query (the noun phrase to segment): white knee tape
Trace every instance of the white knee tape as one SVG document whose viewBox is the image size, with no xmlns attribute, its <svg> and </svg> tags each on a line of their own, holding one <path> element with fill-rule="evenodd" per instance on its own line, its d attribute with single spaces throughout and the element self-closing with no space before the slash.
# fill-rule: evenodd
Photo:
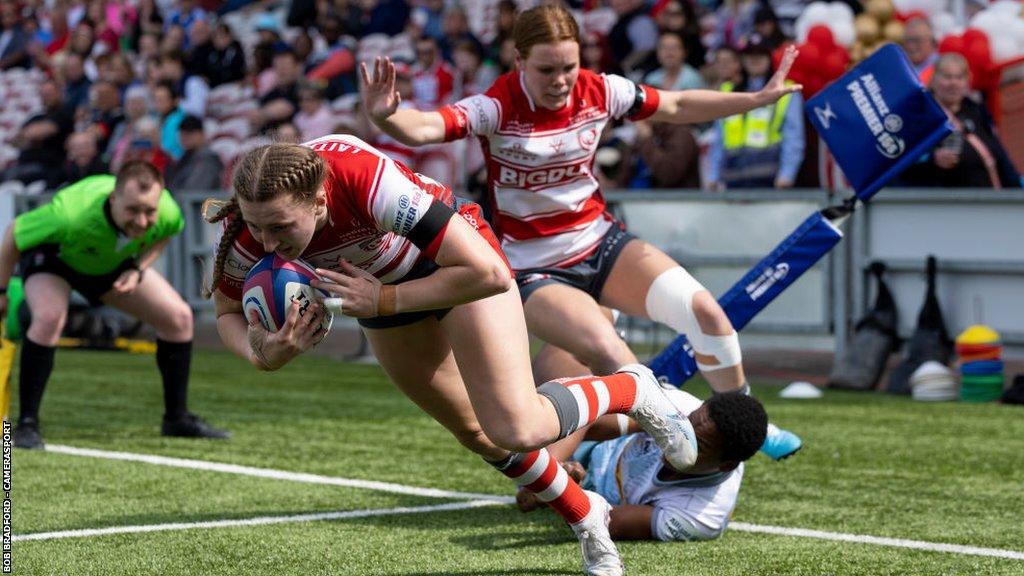
<svg viewBox="0 0 1024 576">
<path fill-rule="evenodd" d="M 707 290 L 682 267 L 677 267 L 665 271 L 654 280 L 647 294 L 645 303 L 649 317 L 653 320 L 667 325 L 678 332 L 686 335 L 695 352 L 705 357 L 712 357 L 717 360 L 714 364 L 697 361 L 698 368 L 703 371 L 723 369 L 740 364 L 742 360 L 737 334 L 722 336 L 708 335 L 703 333 L 693 311 L 693 300 L 696 293 Z"/>
</svg>

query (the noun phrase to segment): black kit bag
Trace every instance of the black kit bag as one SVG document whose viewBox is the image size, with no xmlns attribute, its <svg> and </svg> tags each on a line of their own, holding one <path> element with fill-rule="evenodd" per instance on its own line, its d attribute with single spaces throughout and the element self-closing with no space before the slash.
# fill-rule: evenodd
<svg viewBox="0 0 1024 576">
<path fill-rule="evenodd" d="M 949 335 L 936 294 L 936 260 L 934 256 L 928 256 L 926 265 L 927 283 L 925 300 L 918 316 L 917 325 L 908 342 L 905 359 L 891 372 L 887 391 L 896 394 L 910 394 L 909 378 L 924 362 L 933 361 L 949 366 L 954 354 L 953 341 Z"/>
<path fill-rule="evenodd" d="M 873 390 L 885 368 L 889 356 L 898 346 L 899 342 L 897 334 L 898 315 L 894 299 L 882 276 L 885 270 L 885 265 L 876 261 L 868 269 L 876 279 L 877 287 L 877 296 L 873 307 L 857 323 L 842 358 L 834 364 L 828 383 L 829 387 L 853 390 Z"/>
</svg>

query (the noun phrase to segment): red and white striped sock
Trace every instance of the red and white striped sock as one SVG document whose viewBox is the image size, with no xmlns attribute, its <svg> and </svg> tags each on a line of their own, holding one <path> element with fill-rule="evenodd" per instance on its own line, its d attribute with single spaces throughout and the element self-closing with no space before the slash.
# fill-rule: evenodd
<svg viewBox="0 0 1024 576">
<path fill-rule="evenodd" d="M 533 493 L 552 508 L 570 524 L 578 523 L 589 513 L 591 504 L 589 499 L 577 482 L 570 478 L 558 461 L 549 454 L 544 448 L 526 453 L 514 453 L 501 462 L 489 462 L 518 485 Z"/>
<path fill-rule="evenodd" d="M 628 413 L 632 408 L 637 398 L 637 383 L 635 375 L 628 372 L 622 372 L 602 377 L 591 376 L 554 380 L 546 383 L 538 388 L 538 393 L 543 395 L 551 401 L 559 418 L 560 426 L 559 438 L 563 438 L 575 431 L 589 424 L 606 413 Z"/>
</svg>

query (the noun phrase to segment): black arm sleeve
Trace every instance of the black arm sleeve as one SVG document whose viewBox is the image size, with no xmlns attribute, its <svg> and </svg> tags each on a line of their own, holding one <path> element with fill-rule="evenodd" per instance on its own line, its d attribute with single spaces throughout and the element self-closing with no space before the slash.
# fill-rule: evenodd
<svg viewBox="0 0 1024 576">
<path fill-rule="evenodd" d="M 421 250 L 425 251 L 444 229 L 455 212 L 452 208 L 440 201 L 434 200 L 424 215 L 408 234 L 408 239 Z"/>
</svg>

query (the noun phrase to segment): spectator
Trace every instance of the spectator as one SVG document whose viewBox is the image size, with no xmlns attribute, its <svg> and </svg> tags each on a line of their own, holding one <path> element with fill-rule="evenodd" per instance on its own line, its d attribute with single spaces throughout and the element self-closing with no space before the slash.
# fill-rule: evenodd
<svg viewBox="0 0 1024 576">
<path fill-rule="evenodd" d="M 308 141 L 331 133 L 332 128 L 336 122 L 336 116 L 324 100 L 323 89 L 317 84 L 310 82 L 305 82 L 300 85 L 299 92 L 299 109 L 294 118 L 294 125 L 300 131 L 301 141 Z"/>
<path fill-rule="evenodd" d="M 360 39 L 371 34 L 383 34 L 390 37 L 396 36 L 403 32 L 410 16 L 410 5 L 404 0 L 352 0 L 350 7 L 350 17 L 349 21 L 350 29 L 354 36 Z"/>
<path fill-rule="evenodd" d="M 197 190 L 215 190 L 221 188 L 221 178 L 224 171 L 224 167 L 218 155 L 207 146 L 202 121 L 194 116 L 185 116 L 179 127 L 179 139 L 184 152 L 180 160 L 168 169 L 166 173 L 168 189 L 174 194 L 184 191 Z"/>
<path fill-rule="evenodd" d="M 636 130 L 636 141 L 634 148 L 632 176 L 628 184 L 630 188 L 652 189 L 677 188 L 691 188 L 695 189 L 700 187 L 699 161 L 699 148 L 691 127 L 685 125 L 660 122 L 639 121 L 634 123 Z"/>
<path fill-rule="evenodd" d="M 184 64 L 181 53 L 173 52 L 163 54 L 160 60 L 160 79 L 171 83 L 174 87 L 177 94 L 181 95 L 179 106 L 185 113 L 201 117 L 205 115 L 207 101 L 210 89 L 205 79 L 201 76 L 187 73 Z"/>
<path fill-rule="evenodd" d="M 437 41 L 430 37 L 422 37 L 416 41 L 416 63 L 412 69 L 413 102 L 419 110 L 434 110 L 450 101 L 453 95 L 454 83 L 454 74 L 450 67 L 443 61 Z"/>
<path fill-rule="evenodd" d="M 773 50 L 787 41 L 787 37 L 783 32 L 775 13 L 771 7 L 767 5 L 762 5 L 756 11 L 753 19 L 754 25 L 753 32 L 757 34 L 762 38 L 766 40 Z"/>
<path fill-rule="evenodd" d="M 444 60 L 450 62 L 453 58 L 453 52 L 456 45 L 467 41 L 476 44 L 482 54 L 484 45 L 471 33 L 468 19 L 465 10 L 456 4 L 445 11 L 443 23 L 443 37 L 438 43 Z"/>
<path fill-rule="evenodd" d="M 252 72 L 259 76 L 272 67 L 275 53 L 288 49 L 288 45 L 281 39 L 281 26 L 277 19 L 272 13 L 264 12 L 257 17 L 255 27 L 257 34 L 257 41 L 252 52 L 254 68 Z M 258 82 L 257 89 L 262 92 L 262 87 Z"/>
<path fill-rule="evenodd" d="M 162 34 L 160 45 L 160 53 L 183 53 L 186 48 L 186 34 L 183 27 L 175 25 L 170 27 Z"/>
<path fill-rule="evenodd" d="M 69 136 L 66 143 L 67 153 L 67 158 L 62 169 L 61 184 L 74 182 L 91 175 L 105 174 L 108 170 L 108 164 L 101 159 L 97 145 L 97 140 L 94 134 L 87 131 L 73 133 Z"/>
<path fill-rule="evenodd" d="M 902 180 L 905 185 L 926 187 L 1021 188 L 1021 178 L 994 132 L 991 118 L 985 108 L 969 98 L 970 73 L 967 61 L 957 53 L 943 54 L 937 61 L 930 87 L 937 101 L 947 113 L 955 130 L 924 159 L 904 173 Z"/>
<path fill-rule="evenodd" d="M 146 33 L 140 36 L 137 48 L 137 52 L 134 56 L 133 69 L 137 78 L 144 78 L 147 76 L 147 68 L 150 63 L 159 61 L 160 53 L 160 43 L 158 35 Z"/>
<path fill-rule="evenodd" d="M 697 70 L 701 69 L 706 63 L 706 49 L 700 38 L 701 33 L 698 21 L 692 6 L 687 0 L 669 0 L 655 17 L 660 32 L 674 32 L 682 38 L 686 56 L 686 64 Z"/>
<path fill-rule="evenodd" d="M 789 188 L 793 186 L 804 156 L 805 142 L 801 95 L 797 92 L 785 95 L 776 103 L 716 121 L 717 139 L 713 142 L 709 152 L 707 182 L 713 188 Z M 760 89 L 774 73 L 769 44 L 757 35 L 752 35 L 742 53 L 742 81 L 736 85 L 727 81 L 719 89 L 724 92 L 752 92 Z"/>
<path fill-rule="evenodd" d="M 294 144 L 298 144 L 302 142 L 300 133 L 297 127 L 292 122 L 284 122 L 277 126 L 270 135 L 273 142 L 289 143 Z"/>
<path fill-rule="evenodd" d="M 342 35 L 343 27 L 341 20 L 332 14 L 321 18 L 320 32 L 324 43 L 324 49 L 312 56 L 312 66 L 306 77 L 310 80 L 327 82 L 326 95 L 330 99 L 344 94 L 357 92 L 358 88 L 354 52 Z"/>
<path fill-rule="evenodd" d="M 497 70 L 490 64 L 483 61 L 482 49 L 478 43 L 467 40 L 463 40 L 455 45 L 453 51 L 453 61 L 460 80 L 460 97 L 484 93 L 491 85 L 498 76 Z"/>
<path fill-rule="evenodd" d="M 162 33 L 164 25 L 164 20 L 159 9 L 156 5 L 156 0 L 139 0 L 136 10 L 137 15 L 135 23 L 134 46 L 141 46 L 141 37 L 145 35 L 158 39 Z"/>
<path fill-rule="evenodd" d="M 64 87 L 64 95 L 63 99 L 66 110 L 73 115 L 78 108 L 87 105 L 92 83 L 84 72 L 84 57 L 73 51 L 69 51 L 65 56 L 61 71 Z"/>
<path fill-rule="evenodd" d="M 23 28 L 18 10 L 18 4 L 12 1 L 0 4 L 0 50 L 0 70 L 8 70 L 14 68 L 28 68 L 31 64 L 28 50 L 31 37 Z"/>
<path fill-rule="evenodd" d="M 90 93 L 90 101 L 87 120 L 89 127 L 96 137 L 99 149 L 105 150 L 109 144 L 110 139 L 119 125 L 124 119 L 121 103 L 121 92 L 117 85 L 107 80 L 99 80 L 93 84 Z"/>
<path fill-rule="evenodd" d="M 63 104 L 62 94 L 56 82 L 52 80 L 42 82 L 39 89 L 44 111 L 30 117 L 13 138 L 13 143 L 20 151 L 16 164 L 4 172 L 0 180 L 18 180 L 24 183 L 29 183 L 39 180 L 46 180 L 48 187 L 58 185 L 65 140 L 73 130 L 73 117 Z"/>
<path fill-rule="evenodd" d="M 919 77 L 924 84 L 929 84 L 934 73 L 934 66 L 938 58 L 937 47 L 932 27 L 928 19 L 924 17 L 918 17 L 907 21 L 904 32 L 903 47 L 906 53 Z"/>
<path fill-rule="evenodd" d="M 424 0 L 411 11 L 411 21 L 419 28 L 421 36 L 427 36 L 433 38 L 439 42 L 444 39 L 444 33 L 442 29 L 442 25 L 444 18 L 444 10 L 445 4 L 444 0 Z"/>
<path fill-rule="evenodd" d="M 68 10 L 63 6 L 58 5 L 49 10 L 49 16 L 47 20 L 49 35 L 44 44 L 44 51 L 47 56 L 52 56 L 64 50 L 71 38 L 70 28 L 68 24 Z"/>
<path fill-rule="evenodd" d="M 674 32 L 663 32 L 659 38 L 657 46 L 657 59 L 660 67 L 646 75 L 645 83 L 660 89 L 667 90 L 701 89 L 705 87 L 704 80 L 696 70 L 686 63 L 686 48 L 682 37 Z"/>
<path fill-rule="evenodd" d="M 586 69 L 600 73 L 610 68 L 609 64 L 610 58 L 604 38 L 597 33 L 592 31 L 581 32 L 580 52 L 581 58 L 580 67 Z M 509 70 L 502 70 L 503 73 Z"/>
<path fill-rule="evenodd" d="M 150 116 L 144 116 L 135 122 L 133 129 L 135 135 L 124 157 L 124 163 L 118 169 L 133 160 L 141 160 L 151 164 L 163 175 L 168 168 L 173 165 L 174 160 L 171 156 L 161 145 L 162 136 L 160 121 Z"/>
<path fill-rule="evenodd" d="M 256 123 L 264 129 L 272 129 L 281 123 L 291 121 L 298 108 L 298 89 L 302 71 L 297 56 L 289 48 L 274 55 L 272 71 L 273 75 L 273 83 L 271 89 L 260 98 L 260 106 Z"/>
<path fill-rule="evenodd" d="M 749 37 L 753 30 L 755 14 L 759 6 L 758 0 L 725 0 L 715 12 L 715 31 L 710 42 L 710 48 L 715 49 L 724 46 L 739 47 L 743 40 Z"/>
<path fill-rule="evenodd" d="M 732 47 L 723 46 L 714 51 L 713 72 L 715 80 L 715 87 L 720 90 L 722 85 L 727 82 L 735 86 L 743 83 L 743 70 L 738 52 Z"/>
<path fill-rule="evenodd" d="M 126 89 L 124 97 L 124 107 L 125 121 L 120 123 L 113 133 L 106 151 L 106 157 L 108 157 L 113 171 L 117 171 L 123 163 L 125 154 L 136 135 L 133 128 L 139 119 L 150 114 L 149 102 L 146 88 L 140 85 L 136 85 Z"/>
<path fill-rule="evenodd" d="M 207 60 L 203 67 L 207 72 L 209 83 L 212 88 L 226 83 L 240 81 L 245 77 L 246 69 L 245 53 L 240 43 L 233 35 L 228 25 L 221 23 L 216 28 L 212 37 L 212 49 L 207 55 Z"/>
<path fill-rule="evenodd" d="M 502 41 L 498 53 L 498 59 L 499 69 L 502 74 L 512 71 L 516 68 L 517 51 L 516 51 L 514 38 L 509 37 Z"/>
<path fill-rule="evenodd" d="M 32 35 L 24 27 L 21 16 L 18 11 L 19 4 L 15 2 L 5 2 L 0 5 L 0 70 L 6 70 L 14 68 L 25 68 L 30 67 L 32 63 L 29 52 Z"/>
<path fill-rule="evenodd" d="M 611 54 L 616 64 L 627 77 L 637 80 L 657 65 L 654 56 L 658 32 L 655 22 L 646 11 L 644 0 L 611 0 L 611 6 L 619 18 L 608 33 L 608 42 Z"/>
<path fill-rule="evenodd" d="M 209 68 L 210 54 L 214 49 L 210 24 L 204 20 L 200 20 L 194 23 L 189 33 L 189 39 L 188 48 L 184 55 L 185 69 L 192 73 L 208 79 L 211 72 Z"/>
<path fill-rule="evenodd" d="M 313 40 L 308 31 L 301 28 L 291 41 L 291 46 L 298 60 L 301 69 L 305 71 L 314 49 Z"/>
<path fill-rule="evenodd" d="M 93 29 L 95 44 L 93 48 L 93 54 L 97 56 L 116 52 L 120 49 L 119 42 L 119 35 L 113 24 L 109 22 L 105 2 L 93 2 L 87 3 L 86 14 L 86 19 L 93 25 Z"/>
<path fill-rule="evenodd" d="M 179 97 L 174 85 L 167 81 L 162 81 L 157 84 L 153 92 L 153 98 L 154 108 L 159 118 L 160 134 L 159 143 L 161 148 L 165 151 L 174 159 L 179 159 L 183 153 L 178 134 L 178 128 L 185 115 L 184 111 L 179 107 Z"/>
<path fill-rule="evenodd" d="M 187 34 L 191 29 L 197 22 L 206 20 L 208 16 L 205 10 L 198 6 L 196 0 L 179 0 L 171 5 L 178 5 L 169 11 L 165 23 L 165 32 L 174 27 L 179 27 Z"/>
<path fill-rule="evenodd" d="M 118 88 L 122 95 L 129 85 L 133 83 L 135 79 L 133 70 L 126 56 L 121 53 L 110 53 L 104 55 L 97 59 L 98 77 L 101 80 L 106 80 L 115 84 Z"/>
<path fill-rule="evenodd" d="M 490 42 L 486 48 L 487 59 L 496 62 L 500 62 L 500 54 L 503 43 L 508 39 L 512 38 L 512 34 L 516 16 L 518 12 L 517 3 L 513 0 L 499 0 L 497 5 L 498 11 L 496 35 Z"/>
</svg>

